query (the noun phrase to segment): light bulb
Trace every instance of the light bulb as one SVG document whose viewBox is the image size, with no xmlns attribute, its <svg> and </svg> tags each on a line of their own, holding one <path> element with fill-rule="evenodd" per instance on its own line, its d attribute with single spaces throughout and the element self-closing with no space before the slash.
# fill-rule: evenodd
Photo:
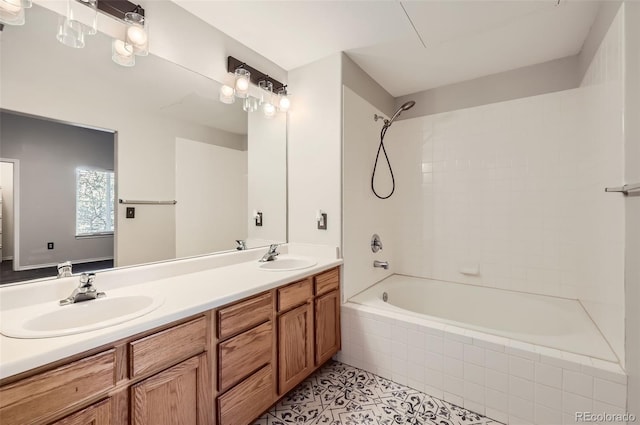
<svg viewBox="0 0 640 425">
<path fill-rule="evenodd" d="M 268 102 L 263 104 L 263 112 L 266 118 L 271 118 L 275 115 L 276 109 L 274 105 Z"/>
<path fill-rule="evenodd" d="M 147 43 L 148 37 L 145 29 L 136 25 L 131 25 L 127 30 L 127 39 L 135 46 L 143 46 Z"/>
<path fill-rule="evenodd" d="M 227 104 L 231 104 L 235 102 L 234 92 L 233 88 L 227 85 L 222 85 L 220 89 L 220 95 L 219 100 L 223 103 Z"/>
<path fill-rule="evenodd" d="M 284 112 L 288 111 L 288 110 L 290 107 L 290 102 L 289 98 L 285 95 L 281 95 L 279 102 L 279 109 Z"/>
<path fill-rule="evenodd" d="M 0 24 L 15 25 L 23 25 L 25 21 L 24 3 L 20 0 L 0 0 Z"/>
<path fill-rule="evenodd" d="M 113 45 L 115 52 L 119 55 L 124 57 L 128 57 L 132 55 L 133 53 L 132 47 L 127 45 L 121 40 L 114 40 L 114 45 Z"/>
<path fill-rule="evenodd" d="M 250 73 L 247 69 L 241 68 L 235 69 L 235 95 L 240 98 L 247 98 L 250 82 Z"/>
<path fill-rule="evenodd" d="M 249 85 L 249 83 L 247 79 L 245 78 L 239 78 L 236 82 L 236 88 L 241 91 L 245 91 L 248 89 Z"/>
<path fill-rule="evenodd" d="M 112 43 L 112 60 L 116 63 L 122 66 L 130 67 L 135 65 L 135 58 L 132 45 L 126 44 L 123 40 L 114 39 Z"/>
<path fill-rule="evenodd" d="M 235 93 L 234 92 L 233 88 L 227 85 L 223 85 L 221 88 L 221 93 L 225 96 L 231 96 Z"/>
<path fill-rule="evenodd" d="M 4 12 L 6 12 L 12 14 L 16 14 L 20 12 L 22 8 L 22 4 L 21 0 L 0 0 L 0 9 Z"/>
</svg>

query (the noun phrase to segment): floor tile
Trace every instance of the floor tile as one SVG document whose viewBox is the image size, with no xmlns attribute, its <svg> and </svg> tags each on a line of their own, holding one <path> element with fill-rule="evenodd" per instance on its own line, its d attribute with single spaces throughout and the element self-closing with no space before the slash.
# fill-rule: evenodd
<svg viewBox="0 0 640 425">
<path fill-rule="evenodd" d="M 257 420 L 253 425 L 399 425 L 497 425 L 501 423 L 491 419 L 368 372 L 333 360 L 291 391 L 275 406 L 268 412 Z"/>
</svg>

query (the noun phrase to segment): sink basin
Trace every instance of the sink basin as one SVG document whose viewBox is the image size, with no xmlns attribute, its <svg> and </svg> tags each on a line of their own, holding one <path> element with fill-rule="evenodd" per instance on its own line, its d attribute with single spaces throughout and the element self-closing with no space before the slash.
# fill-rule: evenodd
<svg viewBox="0 0 640 425">
<path fill-rule="evenodd" d="M 3 312 L 0 327 L 0 333 L 8 337 L 23 338 L 47 338 L 81 333 L 116 325 L 143 316 L 158 308 L 163 303 L 165 299 L 146 295 L 112 296 L 107 295 L 107 297 L 64 306 L 52 302 Z"/>
<path fill-rule="evenodd" d="M 284 257 L 280 258 L 277 258 L 273 261 L 266 262 L 260 263 L 259 268 L 266 271 L 290 271 L 308 268 L 313 266 L 317 264 L 315 260 L 310 258 L 296 257 Z"/>
</svg>

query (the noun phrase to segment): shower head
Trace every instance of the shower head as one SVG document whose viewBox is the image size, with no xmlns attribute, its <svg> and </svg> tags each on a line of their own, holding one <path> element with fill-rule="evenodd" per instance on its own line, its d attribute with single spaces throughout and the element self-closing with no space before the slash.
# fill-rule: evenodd
<svg viewBox="0 0 640 425">
<path fill-rule="evenodd" d="M 386 121 L 385 122 L 385 126 L 390 126 L 394 121 L 402 112 L 410 109 L 415 105 L 415 101 L 408 101 L 401 105 L 401 106 L 394 114 L 390 120 Z"/>
</svg>

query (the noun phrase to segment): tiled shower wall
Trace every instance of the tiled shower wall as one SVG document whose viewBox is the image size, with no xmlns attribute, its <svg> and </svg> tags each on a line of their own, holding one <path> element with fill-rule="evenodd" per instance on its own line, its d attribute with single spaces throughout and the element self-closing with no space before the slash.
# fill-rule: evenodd
<svg viewBox="0 0 640 425">
<path fill-rule="evenodd" d="M 620 358 L 623 353 L 623 334 L 624 208 L 622 195 L 604 192 L 604 187 L 621 185 L 623 181 L 622 103 L 618 83 L 592 86 L 400 121 L 393 124 L 384 140 L 394 169 L 397 189 L 389 200 L 344 196 L 345 222 L 345 294 L 350 295 L 354 285 L 360 290 L 375 282 L 347 270 L 352 258 L 347 256 L 350 246 L 358 246 L 363 267 L 370 267 L 364 231 L 356 242 L 348 231 L 350 222 L 358 227 L 370 222 L 370 229 L 391 227 L 384 233 L 392 252 L 382 254 L 392 259 L 390 272 L 583 300 Z M 347 126 L 356 125 L 378 129 L 382 126 L 367 116 L 353 122 L 349 118 L 364 100 L 345 89 L 345 127 L 344 184 L 357 179 L 361 191 L 369 191 L 367 172 L 352 173 L 362 162 L 373 163 L 378 135 L 361 129 L 361 137 L 368 136 L 367 143 L 355 143 L 360 154 L 352 151 L 358 132 L 348 131 Z M 598 76 L 623 60 L 613 47 L 599 52 L 592 66 Z M 381 161 L 380 187 L 389 178 Z M 618 17 L 610 32 L 620 34 Z"/>
<path fill-rule="evenodd" d="M 598 145 L 590 149 L 593 153 L 585 159 L 582 166 L 600 172 L 591 176 L 594 190 L 599 182 L 609 186 L 617 186 L 624 183 L 624 135 L 623 130 L 625 43 L 625 11 L 627 5 L 623 3 L 596 53 L 582 81 L 581 90 L 587 93 L 588 101 L 584 105 L 588 121 L 595 121 L 597 125 L 591 138 L 585 141 Z M 622 223 L 624 212 L 624 197 L 620 193 L 604 194 L 600 203 L 588 198 L 584 200 L 584 217 L 589 223 L 600 226 L 592 228 L 594 236 L 588 248 L 582 248 L 590 254 L 585 257 L 585 273 L 588 277 L 584 279 L 578 289 L 578 298 L 621 358 L 624 348 L 624 248 L 625 230 Z"/>
</svg>

